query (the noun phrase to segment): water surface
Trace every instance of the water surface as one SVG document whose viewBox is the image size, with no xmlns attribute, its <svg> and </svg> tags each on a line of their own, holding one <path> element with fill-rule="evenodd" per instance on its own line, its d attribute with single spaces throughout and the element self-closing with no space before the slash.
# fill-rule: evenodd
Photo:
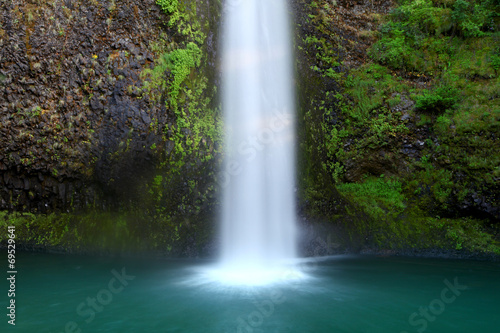
<svg viewBox="0 0 500 333">
<path fill-rule="evenodd" d="M 341 256 L 301 263 L 307 277 L 297 280 L 284 279 L 273 285 L 254 287 L 228 286 L 206 280 L 199 270 L 211 263 L 204 261 L 150 259 L 119 259 L 76 256 L 20 253 L 17 258 L 18 272 L 16 300 L 17 307 L 16 328 L 7 325 L 5 313 L 0 327 L 2 332 L 106 332 L 296 332 L 304 333 L 341 332 L 467 332 L 500 332 L 500 265 L 496 263 L 458 260 Z M 0 301 L 1 307 L 6 314 L 7 298 L 5 292 Z M 454 291 L 442 291 L 457 283 L 460 289 Z M 428 320 L 418 312 L 427 308 Z M 124 272 L 126 277 L 123 283 L 116 279 Z M 9 288 L 4 281 L 4 291 Z M 413 315 L 412 327 L 409 319 Z"/>
</svg>

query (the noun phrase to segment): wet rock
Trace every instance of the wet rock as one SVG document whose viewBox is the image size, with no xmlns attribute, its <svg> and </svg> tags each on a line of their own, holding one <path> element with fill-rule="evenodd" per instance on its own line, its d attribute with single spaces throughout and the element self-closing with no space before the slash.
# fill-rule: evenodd
<svg viewBox="0 0 500 333">
<path fill-rule="evenodd" d="M 11 115 L 15 118 L 3 121 L 0 127 L 0 181 L 0 199 L 9 204 L 12 193 L 7 191 L 6 186 L 32 192 L 33 196 L 20 196 L 18 207 L 29 206 L 27 200 L 36 203 L 30 206 L 43 211 L 55 208 L 63 208 L 68 204 L 66 186 L 74 184 L 75 202 L 84 206 L 95 199 L 87 197 L 99 195 L 101 186 L 130 166 L 135 175 L 127 171 L 125 176 L 132 179 L 146 169 L 141 163 L 128 161 L 151 160 L 150 150 L 143 156 L 128 156 L 123 158 L 124 166 L 116 166 L 121 162 L 104 158 L 108 154 L 117 152 L 120 142 L 130 139 L 131 150 L 140 152 L 145 143 L 158 141 L 153 134 L 140 139 L 146 133 L 152 116 L 160 119 L 161 105 L 154 106 L 149 99 L 139 100 L 140 91 L 135 88 L 129 96 L 126 92 L 131 81 L 140 81 L 139 74 L 147 64 L 140 54 L 149 54 L 151 63 L 155 60 L 146 47 L 163 32 L 161 14 L 153 0 L 146 0 L 138 3 L 131 0 L 117 2 L 111 26 L 106 21 L 112 14 L 102 15 L 107 10 L 99 6 L 94 6 L 83 0 L 71 1 L 64 0 L 65 6 L 71 10 L 72 21 L 67 21 L 67 14 L 61 6 L 53 7 L 47 2 L 20 2 L 17 6 L 21 12 L 34 11 L 38 13 L 47 11 L 47 15 L 36 17 L 27 37 L 25 23 L 22 18 L 14 25 L 9 6 L 0 6 L 0 17 L 4 17 L 2 25 L 10 38 L 0 38 L 0 86 L 6 90 L 0 96 L 0 118 Z M 92 174 L 94 166 L 89 161 L 100 160 L 101 169 L 113 171 L 103 175 L 101 185 L 88 180 L 86 174 Z M 24 119 L 16 118 L 18 108 L 39 114 L 35 117 Z M 56 25 L 64 27 L 64 39 L 52 29 Z M 64 167 L 53 159 L 56 152 L 65 163 Z M 21 159 L 27 156 L 32 160 L 29 165 L 21 165 Z M 141 135 L 129 134 L 131 125 Z M 140 110 L 157 110 L 155 114 L 141 113 Z M 115 49 L 119 51 L 115 62 L 113 57 Z M 141 82 L 135 82 L 136 87 L 141 87 Z M 24 133 L 22 138 L 16 137 L 20 133 Z M 1 156 L 11 156 L 8 160 Z M 69 143 L 78 143 L 75 147 Z"/>
<path fill-rule="evenodd" d="M 408 114 L 404 114 L 401 118 L 402 121 L 406 121 L 411 119 L 411 116 Z"/>
<path fill-rule="evenodd" d="M 15 189 L 24 189 L 24 181 L 23 183 L 22 179 L 18 178 L 14 178 L 12 184 Z"/>
<path fill-rule="evenodd" d="M 383 174 L 388 176 L 397 174 L 405 168 L 403 161 L 394 159 L 392 157 L 392 153 L 384 151 L 373 151 L 364 156 L 360 156 L 355 160 L 348 160 L 345 164 L 345 177 L 348 182 L 356 182 L 361 180 L 365 174 L 379 176 Z"/>
<path fill-rule="evenodd" d="M 143 122 L 148 125 L 151 123 L 151 119 L 149 115 L 147 113 L 143 112 L 141 113 Z"/>
<path fill-rule="evenodd" d="M 100 111 L 103 110 L 104 106 L 103 105 L 98 99 L 98 98 L 94 96 L 91 100 L 90 102 L 90 106 L 92 110 L 96 111 Z"/>
</svg>

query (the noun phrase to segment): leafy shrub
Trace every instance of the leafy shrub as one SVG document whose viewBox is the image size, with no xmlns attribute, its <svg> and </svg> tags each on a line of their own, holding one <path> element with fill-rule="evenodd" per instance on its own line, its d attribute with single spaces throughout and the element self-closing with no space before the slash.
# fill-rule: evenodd
<svg viewBox="0 0 500 333">
<path fill-rule="evenodd" d="M 492 66 L 495 71 L 498 71 L 500 68 L 500 56 L 499 54 L 495 54 L 491 56 L 490 61 Z"/>
<path fill-rule="evenodd" d="M 442 86 L 444 87 L 439 87 L 433 91 L 426 90 L 423 94 L 417 97 L 416 104 L 416 108 L 422 111 L 429 111 L 437 113 L 443 112 L 447 109 L 452 108 L 458 101 L 458 90 L 453 87 Z"/>
<path fill-rule="evenodd" d="M 403 68 L 405 64 L 406 60 L 411 53 L 411 49 L 406 42 L 403 30 L 396 30 L 391 30 L 391 35 L 383 38 L 375 43 L 369 51 L 368 54 L 375 60 L 381 63 L 392 67 L 396 69 Z"/>
<path fill-rule="evenodd" d="M 453 7 L 452 20 L 464 37 L 480 37 L 485 35 L 493 30 L 496 30 L 495 18 L 498 18 L 499 14 L 498 13 L 499 7 L 496 0 L 478 1 L 474 3 L 470 3 L 465 0 L 456 0 Z"/>
<path fill-rule="evenodd" d="M 393 12 L 393 17 L 398 20 L 405 23 L 406 25 L 414 30 L 419 30 L 427 34 L 433 34 L 438 35 L 448 31 L 452 28 L 451 9 L 449 8 L 443 8 L 435 6 L 431 0 L 419 0 L 415 1 L 408 1 L 403 5 L 399 7 L 397 11 Z"/>
</svg>

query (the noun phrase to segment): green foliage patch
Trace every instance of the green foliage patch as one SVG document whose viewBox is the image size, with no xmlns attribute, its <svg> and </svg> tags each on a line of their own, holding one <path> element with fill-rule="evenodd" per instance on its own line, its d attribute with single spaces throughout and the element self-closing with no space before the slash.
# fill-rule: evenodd
<svg viewBox="0 0 500 333">
<path fill-rule="evenodd" d="M 402 185 L 400 181 L 392 179 L 385 179 L 383 176 L 378 178 L 369 178 L 360 183 L 348 183 L 338 184 L 337 187 L 340 193 L 349 197 L 355 202 L 362 206 L 367 213 L 373 218 L 378 220 L 382 219 L 386 219 L 388 215 L 396 217 L 406 208 L 405 199 L 402 190 Z"/>
<path fill-rule="evenodd" d="M 326 158 L 323 165 L 341 193 L 373 219 L 358 226 L 377 246 L 395 248 L 406 247 L 426 247 L 451 248 L 490 252 L 498 251 L 498 245 L 483 222 L 470 217 L 458 218 L 457 203 L 474 196 L 491 195 L 499 176 L 500 155 L 498 151 L 500 84 L 498 75 L 500 51 L 498 30 L 499 6 L 497 1 L 473 1 L 459 0 L 441 1 L 419 0 L 401 0 L 390 14 L 382 18 L 378 38 L 368 51 L 371 60 L 338 79 L 344 90 L 334 96 L 337 100 L 336 108 L 323 107 L 321 99 L 313 104 L 325 114 L 320 132 L 325 141 L 324 146 Z M 392 175 L 389 179 L 402 187 L 393 187 L 387 179 L 373 178 L 380 174 L 381 165 Z M 361 179 L 353 172 L 359 165 L 368 167 L 370 177 Z M 408 156 L 403 147 L 420 148 Z M 426 138 L 416 135 L 424 130 Z"/>
<path fill-rule="evenodd" d="M 16 243 L 21 247 L 33 249 L 38 248 L 53 249 L 63 251 L 71 251 L 94 252 L 98 253 L 109 252 L 113 253 L 139 251 L 155 251 L 168 252 L 175 248 L 179 248 L 182 233 L 185 228 L 179 226 L 171 220 L 157 216 L 150 220 L 152 216 L 147 216 L 142 212 L 123 212 L 119 213 L 91 212 L 82 214 L 66 213 L 37 214 L 23 213 L 10 213 L 4 211 L 0 213 L 0 227 L 4 230 L 9 226 L 16 226 Z M 8 236 L 1 234 L 0 243 L 6 242 Z"/>
<path fill-rule="evenodd" d="M 419 95 L 416 99 L 416 108 L 420 110 L 438 113 L 444 112 L 446 110 L 453 107 L 458 101 L 458 91 L 455 87 L 440 86 L 433 90 L 428 90 L 424 91 L 422 95 Z"/>
</svg>

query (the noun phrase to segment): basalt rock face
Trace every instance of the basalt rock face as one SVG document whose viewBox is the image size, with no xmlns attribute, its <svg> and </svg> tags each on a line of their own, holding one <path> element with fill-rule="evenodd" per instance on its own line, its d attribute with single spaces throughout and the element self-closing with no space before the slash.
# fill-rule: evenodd
<svg viewBox="0 0 500 333">
<path fill-rule="evenodd" d="M 74 1 L 14 0 L 1 2 L 0 8 L 0 209 L 40 212 L 81 208 L 94 203 L 98 197 L 102 208 L 111 207 L 121 200 L 134 200 L 141 183 L 153 173 L 158 151 L 167 152 L 173 148 L 156 133 L 171 121 L 163 99 L 153 101 L 142 93 L 143 81 L 140 74 L 144 69 L 153 67 L 158 50 L 153 47 L 165 30 L 166 17 L 153 0 L 135 1 L 128 0 L 118 1 L 84 0 Z M 156 150 L 150 149 L 155 143 L 159 146 Z"/>
</svg>

